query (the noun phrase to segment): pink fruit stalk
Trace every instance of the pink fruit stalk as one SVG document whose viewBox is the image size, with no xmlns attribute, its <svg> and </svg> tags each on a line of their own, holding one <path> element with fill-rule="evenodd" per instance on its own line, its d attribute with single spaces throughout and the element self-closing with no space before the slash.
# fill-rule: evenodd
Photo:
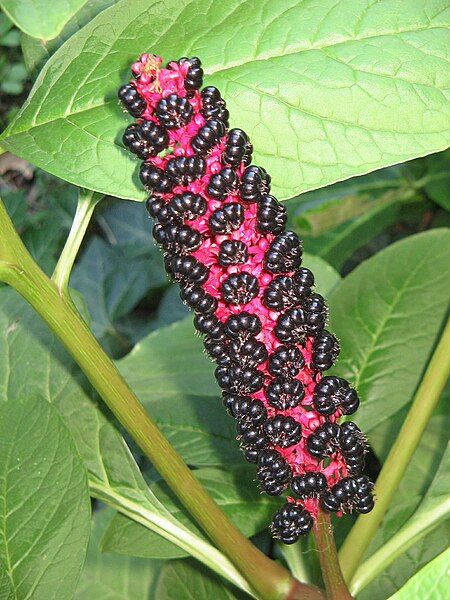
<svg viewBox="0 0 450 600">
<path fill-rule="evenodd" d="M 150 193 L 146 208 L 156 221 L 152 234 L 163 249 L 165 265 L 170 276 L 181 285 L 181 297 L 195 312 L 194 327 L 204 335 L 205 350 L 218 364 L 215 372 L 228 413 L 236 419 L 237 438 L 247 460 L 257 464 L 257 477 L 261 490 L 273 496 L 292 491 L 274 517 L 270 528 L 274 537 L 289 544 L 311 529 L 319 507 L 332 512 L 368 512 L 373 508 L 372 484 L 362 473 L 366 448 L 363 435 L 353 422 L 338 423 L 340 416 L 354 413 L 360 403 L 356 392 L 343 378 L 321 375 L 334 364 L 340 350 L 336 338 L 325 330 L 327 310 L 323 297 L 314 292 L 314 277 L 310 270 L 301 267 L 302 245 L 296 233 L 285 230 L 286 210 L 270 193 L 270 177 L 263 168 L 251 164 L 252 147 L 246 133 L 240 129 L 228 129 L 229 110 L 216 87 L 201 88 L 203 73 L 199 58 L 175 60 L 163 66 L 161 57 L 145 54 L 131 66 L 134 79 L 119 90 L 119 99 L 137 121 L 127 128 L 122 139 L 126 147 L 143 160 L 139 177 Z"/>
</svg>

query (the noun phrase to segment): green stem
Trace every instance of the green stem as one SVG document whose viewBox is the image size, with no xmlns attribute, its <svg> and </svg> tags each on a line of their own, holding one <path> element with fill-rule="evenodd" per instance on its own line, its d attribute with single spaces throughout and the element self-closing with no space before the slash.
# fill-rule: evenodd
<svg viewBox="0 0 450 600">
<path fill-rule="evenodd" d="M 89 190 L 85 190 L 79 189 L 76 213 L 67 239 L 54 271 L 52 278 L 55 284 L 63 296 L 69 297 L 69 293 L 68 289 L 70 276 L 74 263 L 91 218 L 95 207 L 104 196 Z"/>
<path fill-rule="evenodd" d="M 351 596 L 344 580 L 339 562 L 329 514 L 320 510 L 313 529 L 314 537 L 321 567 L 322 575 L 325 586 L 327 600 L 353 600 Z"/>
<path fill-rule="evenodd" d="M 448 498 L 432 510 L 424 510 L 421 514 L 419 518 L 413 518 L 408 522 L 385 544 L 358 568 L 351 582 L 351 590 L 353 594 L 357 594 L 373 580 L 377 575 L 383 571 L 399 556 L 405 552 L 415 543 L 429 533 L 443 521 L 450 514 L 450 498 Z"/>
<path fill-rule="evenodd" d="M 387 511 L 393 496 L 439 400 L 441 394 L 450 373 L 450 321 L 449 319 L 420 385 L 417 391 L 412 405 L 395 442 L 384 464 L 376 483 L 376 501 L 374 510 L 367 515 L 359 517 L 346 539 L 340 551 L 340 558 L 343 572 L 347 582 L 351 581 L 359 564 Z"/>
<path fill-rule="evenodd" d="M 311 583 L 312 580 L 310 570 L 305 562 L 305 553 L 302 552 L 301 543 L 300 541 L 293 545 L 288 545 L 280 544 L 280 551 L 288 566 L 290 571 L 295 578 L 306 583 Z"/>
<path fill-rule="evenodd" d="M 32 259 L 16 232 L 3 206 L 0 201 L 0 277 L 18 291 L 33 307 L 66 347 L 104 401 L 157 469 L 179 499 L 215 544 L 229 559 L 263 600 L 299 599 L 306 600 L 323 600 L 323 595 L 317 588 L 299 583 L 281 566 L 264 555 L 234 526 L 200 484 L 182 459 L 147 414 L 136 396 L 124 380 L 111 360 L 104 351 L 70 301 L 61 295 L 55 283 L 49 279 Z"/>
</svg>

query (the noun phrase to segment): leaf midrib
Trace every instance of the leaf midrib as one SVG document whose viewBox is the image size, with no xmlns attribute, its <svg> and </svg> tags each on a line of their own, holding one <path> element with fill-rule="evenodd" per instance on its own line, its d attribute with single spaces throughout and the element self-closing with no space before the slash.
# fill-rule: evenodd
<svg viewBox="0 0 450 600">
<path fill-rule="evenodd" d="M 356 43 L 362 41 L 406 33 L 416 33 L 421 31 L 425 31 L 439 29 L 445 29 L 445 24 L 429 27 L 427 26 L 401 30 L 397 32 L 393 30 L 386 32 L 352 38 L 331 43 L 303 48 L 296 48 L 292 52 L 287 51 L 283 54 L 277 53 L 267 53 L 254 58 L 248 59 L 241 62 L 236 62 L 220 68 L 204 68 L 205 75 L 211 75 L 228 71 L 238 67 L 242 67 L 257 62 L 262 62 L 266 60 L 280 58 L 291 55 L 299 54 L 303 52 L 312 52 L 349 43 Z M 39 113 L 35 113 L 35 117 L 32 124 L 22 129 L 20 128 L 14 129 L 14 121 L 12 124 L 11 136 L 8 135 L 9 128 L 0 136 L 0 141 L 19 134 L 28 132 L 32 129 L 47 125 L 68 117 L 78 115 L 88 111 L 98 109 L 113 103 L 117 103 L 115 99 L 110 99 L 97 104 L 92 104 L 79 110 L 75 110 L 65 114 L 58 115 L 53 118 L 38 123 L 36 119 Z M 101 60 L 97 61 L 94 68 L 84 80 L 85 83 L 105 57 L 103 54 Z M 40 104 L 41 108 L 45 102 L 53 86 L 52 84 L 48 89 L 48 93 L 43 99 Z M 297 107 L 291 107 L 317 118 L 322 118 L 318 115 L 308 113 Z M 338 121 L 340 124 L 363 127 L 356 124 Z M 373 73 L 377 77 L 384 77 L 385 75 Z M 422 85 L 418 83 L 407 82 L 411 85 Z M 327 117 L 321 117 L 325 120 L 334 120 Z M 31 94 L 26 104 L 33 98 Z M 108 143 L 107 139 L 102 142 Z M 45 77 L 46 73 L 44 73 L 42 79 Z M 240 81 L 239 85 L 244 85 Z M 74 98 L 70 101 L 73 103 Z M 119 145 L 115 143 L 111 145 Z M 52 58 L 57 54 L 55 53 Z"/>
</svg>

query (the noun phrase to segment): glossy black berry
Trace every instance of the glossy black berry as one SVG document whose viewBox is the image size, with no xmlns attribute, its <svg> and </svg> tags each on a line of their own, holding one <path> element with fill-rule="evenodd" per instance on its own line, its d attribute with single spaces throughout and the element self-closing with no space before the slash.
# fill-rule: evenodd
<svg viewBox="0 0 450 600">
<path fill-rule="evenodd" d="M 282 233 L 285 228 L 287 220 L 287 215 L 285 207 L 280 203 L 272 195 L 267 195 L 262 198 L 258 205 L 257 216 L 257 230 L 262 233 L 271 233 L 276 235 Z"/>
<path fill-rule="evenodd" d="M 232 202 L 223 205 L 212 213 L 209 219 L 209 227 L 214 234 L 222 234 L 229 233 L 232 231 L 236 231 L 243 223 L 245 215 L 242 205 L 236 202 Z"/>
<path fill-rule="evenodd" d="M 325 423 L 308 436 L 306 443 L 307 448 L 310 454 L 315 457 L 321 459 L 329 457 L 333 455 L 339 447 L 340 426 L 336 423 Z"/>
<path fill-rule="evenodd" d="M 296 542 L 300 536 L 307 534 L 313 527 L 313 519 L 310 513 L 304 508 L 290 503 L 286 503 L 273 515 L 272 522 L 270 527 L 272 535 L 274 538 L 286 544 L 292 544 Z"/>
<path fill-rule="evenodd" d="M 214 315 L 195 315 L 194 320 L 194 326 L 202 335 L 207 335 L 211 338 L 216 339 L 221 339 L 224 335 L 224 331 L 223 326 L 219 319 Z"/>
<path fill-rule="evenodd" d="M 176 94 L 170 94 L 170 95 L 160 100 L 156 106 L 155 111 L 155 115 L 163 126 L 169 129 L 179 128 L 187 124 L 193 116 L 193 108 L 188 99 L 180 97 Z"/>
<path fill-rule="evenodd" d="M 293 278 L 287 275 L 276 275 L 269 284 L 264 291 L 263 298 L 263 302 L 270 310 L 280 311 L 298 305 L 301 299 L 301 298 L 297 293 L 293 282 Z"/>
<path fill-rule="evenodd" d="M 278 235 L 273 239 L 268 248 L 265 255 L 265 268 L 269 271 L 275 273 L 286 273 L 295 270 L 300 266 L 302 258 L 302 248 L 300 240 L 294 232 L 287 231 Z"/>
<path fill-rule="evenodd" d="M 297 346 L 288 346 L 280 345 L 269 357 L 269 362 L 268 367 L 271 374 L 275 376 L 288 377 L 295 377 L 304 365 L 304 361 L 303 354 Z"/>
<path fill-rule="evenodd" d="M 235 128 L 230 130 L 227 136 L 225 148 L 222 157 L 223 162 L 233 167 L 237 167 L 242 163 L 245 165 L 251 164 L 252 146 L 246 133 L 243 130 Z"/>
<path fill-rule="evenodd" d="M 308 314 L 300 307 L 296 307 L 289 309 L 278 318 L 274 331 L 276 336 L 280 342 L 287 344 L 303 344 L 307 335 L 311 335 L 323 326 L 323 324 L 318 323 L 311 325 L 308 318 Z"/>
<path fill-rule="evenodd" d="M 193 138 L 191 142 L 191 145 L 194 151 L 198 153 L 207 153 L 216 145 L 220 142 L 221 137 L 225 134 L 226 129 L 224 124 L 222 121 L 215 119 L 211 119 L 203 126 Z"/>
<path fill-rule="evenodd" d="M 240 195 L 243 200 L 247 202 L 259 202 L 270 190 L 270 184 L 271 178 L 262 167 L 252 165 L 247 167 L 244 171 L 241 178 Z"/>
<path fill-rule="evenodd" d="M 234 361 L 242 365 L 255 366 L 264 362 L 267 360 L 267 350 L 264 344 L 252 337 L 243 340 L 237 339 L 231 341 L 229 348 L 230 354 L 234 357 Z"/>
<path fill-rule="evenodd" d="M 218 261 L 221 266 L 226 267 L 233 265 L 241 264 L 246 262 L 248 258 L 248 250 L 247 246 L 244 242 L 237 240 L 224 240 L 220 245 L 218 257 Z"/>
<path fill-rule="evenodd" d="M 166 225 L 174 221 L 168 211 L 167 204 L 162 197 L 152 195 L 147 199 L 146 204 L 146 208 L 150 216 L 154 219 L 158 220 L 159 224 Z"/>
<path fill-rule="evenodd" d="M 251 449 L 260 451 L 266 448 L 269 444 L 269 440 L 263 430 L 262 426 L 253 425 L 255 426 L 247 426 L 242 434 L 238 437 L 240 444 L 240 448 L 245 451 Z"/>
<path fill-rule="evenodd" d="M 242 397 L 236 400 L 230 410 L 233 415 L 238 421 L 241 426 L 244 423 L 250 423 L 254 425 L 261 425 L 267 419 L 267 413 L 264 405 L 260 400 Z"/>
<path fill-rule="evenodd" d="M 183 57 L 178 61 L 179 63 L 187 61 L 189 64 L 189 66 L 184 82 L 185 89 L 188 91 L 194 91 L 200 89 L 202 85 L 203 81 L 203 75 L 204 73 L 201 67 L 201 62 L 198 57 L 194 57 L 190 59 Z"/>
<path fill-rule="evenodd" d="M 217 300 L 210 294 L 206 292 L 201 286 L 193 285 L 181 289 L 180 296 L 183 302 L 184 302 L 193 310 L 202 314 L 209 314 L 214 313 L 217 308 Z"/>
<path fill-rule="evenodd" d="M 225 199 L 230 194 L 237 190 L 239 179 L 237 175 L 233 169 L 224 166 L 216 175 L 212 175 L 206 189 L 208 194 L 213 198 L 220 199 Z"/>
<path fill-rule="evenodd" d="M 173 218 L 181 220 L 193 220 L 204 214 L 206 212 L 207 204 L 204 198 L 198 194 L 196 194 L 189 192 L 184 192 L 184 193 L 173 196 L 168 205 L 168 212 Z"/>
<path fill-rule="evenodd" d="M 302 267 L 295 271 L 292 277 L 293 287 L 297 296 L 302 298 L 310 294 L 315 282 L 313 273 L 309 269 Z"/>
<path fill-rule="evenodd" d="M 318 334 L 313 341 L 312 350 L 311 368 L 320 371 L 324 371 L 330 369 L 336 361 L 340 351 L 340 346 L 338 340 L 332 334 L 325 330 L 318 333 Z"/>
<path fill-rule="evenodd" d="M 127 127 L 122 138 L 124 145 L 141 159 L 145 160 L 149 157 L 157 154 L 167 147 L 168 141 L 167 132 L 157 124 L 150 121 L 146 121 L 140 125 L 134 123 Z"/>
<path fill-rule="evenodd" d="M 139 176 L 141 181 L 145 187 L 152 190 L 157 193 L 166 193 L 172 190 L 174 183 L 164 170 L 160 169 L 149 163 L 145 162 L 141 165 Z"/>
<path fill-rule="evenodd" d="M 315 388 L 313 398 L 313 404 L 317 411 L 324 416 L 328 416 L 334 413 L 339 409 L 342 413 L 347 415 L 352 414 L 356 411 L 359 405 L 359 399 L 356 392 L 345 379 L 334 376 L 326 376 L 321 379 Z"/>
<path fill-rule="evenodd" d="M 372 491 L 373 485 L 367 477 L 363 476 L 357 477 L 347 477 L 342 479 L 338 482 L 329 490 L 323 493 L 321 500 L 321 507 L 329 512 L 336 512 L 341 511 L 345 513 L 350 513 L 355 512 L 363 514 L 370 512 L 374 506 L 373 495 Z"/>
<path fill-rule="evenodd" d="M 202 177 L 205 171 L 206 164 L 203 158 L 196 155 L 197 156 L 185 157 L 183 156 L 170 159 L 167 163 L 166 168 L 166 172 L 177 185 L 184 185 Z"/>
<path fill-rule="evenodd" d="M 121 87 L 118 92 L 118 96 L 121 102 L 124 107 L 133 117 L 137 118 L 141 116 L 147 106 L 146 102 L 139 94 L 137 90 L 134 85 L 128 83 Z"/>
<path fill-rule="evenodd" d="M 196 230 L 187 225 L 171 224 L 173 225 L 166 225 L 163 229 L 163 239 L 158 239 L 156 240 L 164 246 L 164 248 L 177 254 L 188 254 L 198 249 L 202 241 L 202 235 Z M 154 234 L 155 240 L 157 236 Z"/>
<path fill-rule="evenodd" d="M 243 311 L 241 313 L 229 316 L 225 323 L 225 333 L 231 338 L 244 340 L 257 335 L 261 332 L 262 327 L 260 319 L 257 315 Z"/>
<path fill-rule="evenodd" d="M 316 472 L 312 471 L 293 478 L 291 485 L 291 489 L 296 496 L 300 498 L 311 498 L 316 497 L 324 492 L 327 488 L 327 480 L 324 474 L 320 472 Z"/>
<path fill-rule="evenodd" d="M 359 474 L 364 468 L 365 462 L 366 444 L 365 437 L 355 423 L 351 422 L 344 422 L 340 428 L 339 443 L 340 450 L 349 470 L 353 474 Z"/>
<path fill-rule="evenodd" d="M 165 260 L 165 266 L 168 273 L 173 279 L 174 281 L 186 283 L 193 283 L 202 284 L 208 279 L 209 273 L 208 267 L 192 256 L 173 256 L 169 255 Z"/>
<path fill-rule="evenodd" d="M 223 122 L 228 127 L 229 112 L 226 108 L 226 103 L 222 98 L 219 90 L 213 86 L 208 86 L 201 91 L 202 105 L 201 113 L 205 118 L 206 120 L 213 119 L 217 119 Z"/>
<path fill-rule="evenodd" d="M 324 299 L 320 294 L 315 293 L 311 293 L 302 300 L 302 306 L 306 313 L 308 325 L 316 329 L 323 329 L 327 318 L 328 309 Z"/>
<path fill-rule="evenodd" d="M 222 402 L 228 413 L 231 417 L 235 418 L 239 417 L 237 411 L 240 405 L 244 403 L 248 402 L 252 400 L 252 398 L 248 396 L 241 396 L 228 392 L 224 391 L 222 394 Z"/>
<path fill-rule="evenodd" d="M 209 356 L 219 365 L 227 366 L 231 364 L 232 360 L 229 350 L 229 346 L 226 340 L 222 339 L 218 339 L 207 335 L 203 341 L 204 347 Z"/>
<path fill-rule="evenodd" d="M 228 367 L 220 366 L 215 370 L 215 375 L 219 385 L 222 389 L 241 395 L 246 395 L 255 393 L 262 388 L 264 381 L 263 374 L 257 369 L 250 367 L 244 367 L 240 365 L 232 365 Z"/>
<path fill-rule="evenodd" d="M 296 444 L 300 441 L 302 434 L 301 425 L 293 417 L 281 415 L 277 415 L 267 420 L 264 425 L 264 429 L 269 438 L 274 445 L 286 448 Z"/>
<path fill-rule="evenodd" d="M 274 408 L 278 410 L 283 411 L 294 408 L 300 404 L 305 394 L 303 385 L 299 380 L 288 377 L 277 377 L 270 382 L 265 391 L 268 402 Z"/>
<path fill-rule="evenodd" d="M 292 473 L 290 466 L 280 453 L 272 449 L 266 449 L 261 452 L 258 458 L 258 465 L 257 478 L 260 489 L 269 495 L 274 496 L 280 495 L 286 488 L 290 482 Z"/>
<path fill-rule="evenodd" d="M 221 284 L 221 294 L 224 301 L 229 304 L 240 305 L 246 304 L 257 296 L 259 291 L 259 286 L 257 278 L 253 275 L 245 272 L 233 273 Z"/>
</svg>

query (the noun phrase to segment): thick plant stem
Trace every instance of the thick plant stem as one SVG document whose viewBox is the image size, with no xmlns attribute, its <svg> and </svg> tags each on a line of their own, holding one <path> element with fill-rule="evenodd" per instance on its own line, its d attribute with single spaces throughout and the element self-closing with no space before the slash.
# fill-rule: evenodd
<svg viewBox="0 0 450 600">
<path fill-rule="evenodd" d="M 18 236 L 3 206 L 0 201 L 0 277 L 19 292 L 31 305 L 66 347 L 104 401 L 157 469 L 176 495 L 218 548 L 226 555 L 262 600 L 323 600 L 323 595 L 317 588 L 299 583 L 282 567 L 262 554 L 229 520 L 200 484 L 179 455 L 170 444 L 150 417 L 93 335 L 70 301 L 61 295 L 55 283 L 46 276 L 31 257 Z"/>
<path fill-rule="evenodd" d="M 361 560 L 385 515 L 395 492 L 438 402 L 450 373 L 450 320 L 449 320 L 430 361 L 407 417 L 377 479 L 375 490 L 376 496 L 375 508 L 367 515 L 359 517 L 346 539 L 340 551 L 340 557 L 343 573 L 347 582 L 351 582 Z"/>
<path fill-rule="evenodd" d="M 95 207 L 104 195 L 87 190 L 80 189 L 79 192 L 76 213 L 71 228 L 70 232 L 56 266 L 52 278 L 61 293 L 61 294 L 68 297 L 68 290 L 70 274 L 81 244 L 93 213 Z"/>
<path fill-rule="evenodd" d="M 325 587 L 327 600 L 353 600 L 344 580 L 339 562 L 329 514 L 320 510 L 314 527 L 313 532 Z"/>
</svg>

